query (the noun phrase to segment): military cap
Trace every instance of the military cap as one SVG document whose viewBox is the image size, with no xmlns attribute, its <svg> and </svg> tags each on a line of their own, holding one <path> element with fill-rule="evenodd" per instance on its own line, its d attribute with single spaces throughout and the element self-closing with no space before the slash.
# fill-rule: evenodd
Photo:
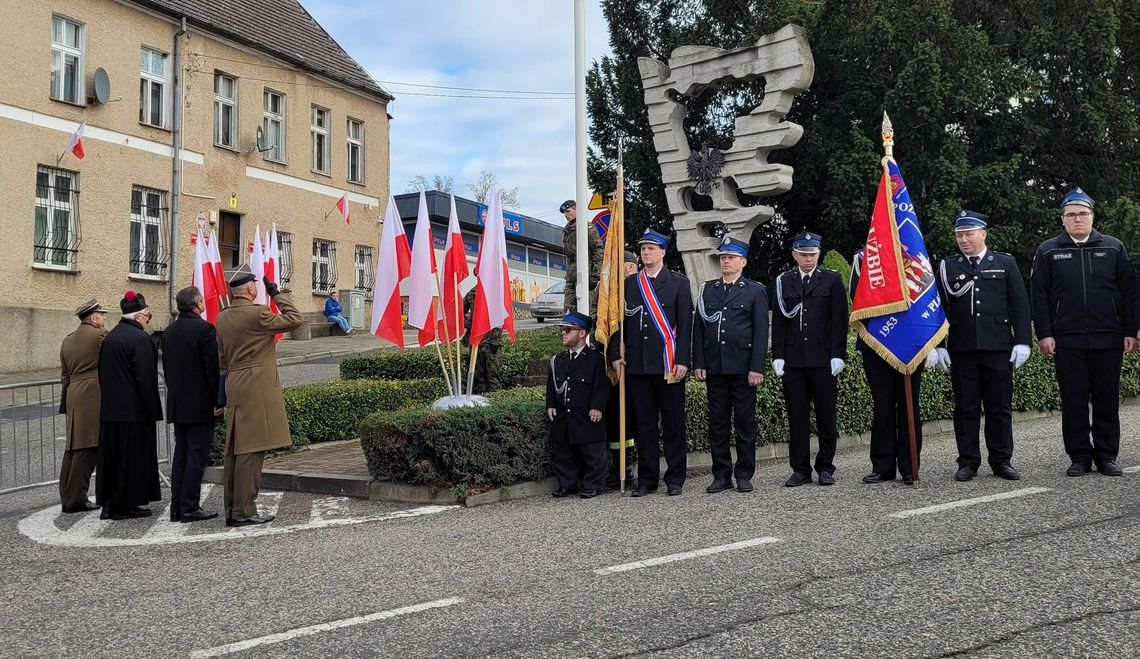
<svg viewBox="0 0 1140 659">
<path fill-rule="evenodd" d="M 572 199 L 564 201 L 559 208 L 559 213 L 564 213 L 572 208 L 576 208 L 576 201 Z"/>
<path fill-rule="evenodd" d="M 236 288 L 256 280 L 256 277 L 251 272 L 248 264 L 243 264 L 237 269 L 227 273 L 227 277 L 228 283 L 231 288 Z"/>
<path fill-rule="evenodd" d="M 977 212 L 966 210 L 961 210 L 954 220 L 954 228 L 955 232 L 962 232 L 980 229 L 985 229 L 988 227 L 987 216 Z"/>
<path fill-rule="evenodd" d="M 749 246 L 748 243 L 726 236 L 720 244 L 716 253 L 719 257 L 721 255 L 738 256 L 747 258 Z"/>
<path fill-rule="evenodd" d="M 817 253 L 821 251 L 821 237 L 820 235 L 805 231 L 793 237 L 791 242 L 793 250 L 802 253 Z"/>
<path fill-rule="evenodd" d="M 650 244 L 654 244 L 663 249 L 667 249 L 670 239 L 669 237 L 652 229 L 647 229 L 638 241 L 638 245 L 649 243 Z"/>
<path fill-rule="evenodd" d="M 630 251 L 624 251 L 624 263 L 630 263 L 637 264 L 638 260 L 637 255 Z"/>
<path fill-rule="evenodd" d="M 1064 196 L 1057 204 L 1062 207 L 1069 205 L 1082 205 L 1087 207 L 1092 210 L 1095 204 L 1094 200 L 1079 187 L 1077 187 Z"/>
<path fill-rule="evenodd" d="M 82 319 L 94 313 L 107 313 L 106 309 L 100 305 L 96 298 L 90 298 L 78 306 L 73 314 Z"/>
<path fill-rule="evenodd" d="M 576 311 L 568 310 L 559 324 L 561 327 L 571 327 L 577 329 L 581 329 L 588 332 L 591 326 L 591 317 Z"/>
</svg>

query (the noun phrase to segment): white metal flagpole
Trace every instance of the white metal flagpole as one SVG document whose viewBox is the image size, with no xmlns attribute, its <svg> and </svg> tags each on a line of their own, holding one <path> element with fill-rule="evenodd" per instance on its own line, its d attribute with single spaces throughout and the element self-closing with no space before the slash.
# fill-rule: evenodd
<svg viewBox="0 0 1140 659">
<path fill-rule="evenodd" d="M 575 62 L 575 128 L 576 198 L 576 263 L 577 275 L 576 290 L 577 298 L 576 307 L 579 312 L 590 315 L 589 305 L 590 296 L 589 285 L 589 260 L 587 232 L 589 227 L 587 170 L 586 99 L 585 10 L 584 0 L 575 0 L 574 6 Z"/>
</svg>

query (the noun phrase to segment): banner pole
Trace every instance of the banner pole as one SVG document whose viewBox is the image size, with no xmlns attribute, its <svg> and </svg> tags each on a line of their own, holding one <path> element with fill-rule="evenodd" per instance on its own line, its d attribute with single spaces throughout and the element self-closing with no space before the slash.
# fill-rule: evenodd
<svg viewBox="0 0 1140 659">
<path fill-rule="evenodd" d="M 479 344 L 476 344 L 471 347 L 468 380 L 467 395 L 470 396 L 473 392 L 473 383 L 476 360 L 479 349 Z"/>
<path fill-rule="evenodd" d="M 455 339 L 456 343 L 456 362 L 457 388 L 456 395 L 462 396 L 462 370 L 461 363 L 462 349 L 461 336 L 462 332 L 459 329 L 459 325 L 463 320 L 461 313 L 461 300 L 458 290 L 458 280 L 457 273 L 453 273 L 453 288 L 455 299 L 455 325 L 456 335 Z M 466 260 L 466 255 L 464 252 L 464 257 Z"/>
<path fill-rule="evenodd" d="M 916 436 L 916 427 L 914 409 L 913 393 L 911 379 L 911 375 L 903 373 L 905 394 L 906 413 L 908 424 L 908 435 L 911 469 L 912 483 L 912 487 L 917 488 L 919 479 L 918 454 Z"/>
</svg>

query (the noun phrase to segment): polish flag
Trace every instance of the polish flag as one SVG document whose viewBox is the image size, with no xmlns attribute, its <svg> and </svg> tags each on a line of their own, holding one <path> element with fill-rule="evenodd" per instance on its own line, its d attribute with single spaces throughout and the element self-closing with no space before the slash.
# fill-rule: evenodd
<svg viewBox="0 0 1140 659">
<path fill-rule="evenodd" d="M 84 149 L 82 139 L 85 129 L 85 121 L 79 125 L 74 133 L 70 137 L 66 150 L 67 152 L 71 152 L 76 158 L 80 160 L 84 158 Z"/>
<path fill-rule="evenodd" d="M 401 280 L 409 276 L 411 269 L 411 251 L 394 198 L 390 195 L 380 236 L 378 252 L 378 263 L 373 286 L 373 310 L 371 322 L 371 332 L 376 336 L 389 341 L 400 348 L 404 348 L 401 300 L 399 288 Z"/>
<path fill-rule="evenodd" d="M 441 274 L 441 303 L 445 325 L 442 334 L 452 340 L 460 339 L 465 329 L 463 297 L 459 292 L 459 285 L 468 277 L 470 273 L 457 214 L 454 195 L 451 195 L 449 224 L 444 251 L 443 266 Z"/>
<path fill-rule="evenodd" d="M 477 284 L 471 324 L 470 341 L 472 346 L 477 345 L 485 335 L 495 328 L 505 328 L 513 344 L 515 336 L 513 317 L 513 305 L 511 300 L 501 194 L 499 190 L 493 187 L 488 192 L 488 209 L 476 267 Z"/>
<path fill-rule="evenodd" d="M 257 304 L 266 304 L 267 298 L 264 285 L 262 278 L 265 274 L 265 256 L 260 233 L 260 225 L 256 225 L 254 233 L 253 248 L 250 260 L 250 270 L 255 278 L 255 283 L 257 291 L 256 299 L 253 301 Z"/>
<path fill-rule="evenodd" d="M 336 202 L 336 208 L 340 213 L 346 224 L 350 224 L 350 210 L 348 196 L 347 192 Z"/>
<path fill-rule="evenodd" d="M 228 282 L 224 273 L 224 269 L 218 246 L 217 232 L 211 231 L 208 241 L 208 245 L 209 249 L 208 254 L 209 260 L 212 265 L 215 284 L 215 289 L 217 297 L 222 298 L 228 297 Z"/>
<path fill-rule="evenodd" d="M 272 223 L 270 232 L 266 233 L 264 269 L 266 275 L 270 281 L 276 284 L 280 283 L 279 275 L 280 263 L 280 256 L 276 223 Z M 274 299 L 267 296 L 268 300 L 268 305 L 273 313 L 279 313 L 279 309 Z M 281 341 L 283 337 L 283 332 L 276 334 L 276 341 Z"/>
<path fill-rule="evenodd" d="M 436 280 L 437 269 L 434 254 L 434 248 L 425 192 L 420 190 L 419 205 L 411 256 L 408 300 L 409 298 L 408 325 L 419 329 L 418 338 L 419 346 L 423 347 L 435 340 L 438 303 Z"/>
<path fill-rule="evenodd" d="M 210 257 L 210 251 L 200 230 L 197 235 L 194 258 L 194 269 L 192 275 L 192 285 L 197 287 L 202 294 L 205 307 L 204 319 L 215 325 L 220 310 L 213 267 Z"/>
</svg>

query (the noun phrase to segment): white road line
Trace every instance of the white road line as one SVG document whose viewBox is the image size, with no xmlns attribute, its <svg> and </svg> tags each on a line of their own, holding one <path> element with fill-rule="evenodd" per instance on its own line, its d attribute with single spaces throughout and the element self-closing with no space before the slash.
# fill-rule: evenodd
<svg viewBox="0 0 1140 659">
<path fill-rule="evenodd" d="M 628 563 L 594 570 L 595 574 L 603 576 L 666 564 L 689 559 L 779 542 L 779 538 L 771 537 L 761 537 L 729 544 L 711 547 Z"/>
<path fill-rule="evenodd" d="M 256 503 L 259 516 L 275 516 L 277 515 L 284 492 L 282 491 L 274 491 L 270 492 L 261 492 L 257 498 Z"/>
<path fill-rule="evenodd" d="M 1122 470 L 1124 473 L 1140 473 L 1140 465 L 1131 467 L 1125 468 Z"/>
<path fill-rule="evenodd" d="M 191 524 L 187 523 L 172 522 L 168 521 L 173 502 L 171 502 L 156 522 L 142 537 L 147 540 L 154 539 L 165 539 L 176 538 L 184 535 L 190 530 Z M 202 484 L 201 490 L 200 500 L 205 500 L 213 488 L 213 484 Z"/>
<path fill-rule="evenodd" d="M 902 519 L 929 514 L 1001 500 L 1026 496 L 1047 492 L 1052 490 L 1051 488 L 1035 487 L 1030 487 L 997 494 L 967 499 L 902 511 L 888 515 L 888 517 Z"/>
<path fill-rule="evenodd" d="M 297 638 L 334 630 L 411 614 L 433 609 L 449 607 L 464 602 L 462 598 L 447 598 L 371 614 L 303 627 L 279 633 L 202 650 L 197 650 L 190 653 L 191 659 L 202 659 L 222 656 L 260 646 L 281 643 Z"/>
<path fill-rule="evenodd" d="M 349 501 L 348 497 L 326 497 L 324 498 L 316 499 L 312 502 L 310 518 L 310 524 L 344 516 L 344 510 L 343 505 Z"/>
<path fill-rule="evenodd" d="M 107 519 L 101 519 L 101 509 L 84 514 L 81 519 L 69 528 L 66 534 L 94 538 L 100 535 L 111 524 L 111 520 Z M 52 527 L 58 528 L 52 523 Z"/>
</svg>

